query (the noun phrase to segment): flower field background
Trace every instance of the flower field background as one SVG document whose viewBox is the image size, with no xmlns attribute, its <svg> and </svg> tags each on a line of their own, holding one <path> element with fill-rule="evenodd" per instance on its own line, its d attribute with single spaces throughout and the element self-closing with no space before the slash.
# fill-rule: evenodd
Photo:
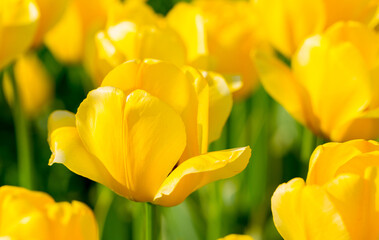
<svg viewBox="0 0 379 240">
<path fill-rule="evenodd" d="M 212 10 L 209 21 L 215 28 L 208 37 L 208 47 L 214 58 L 202 58 L 202 36 L 185 19 L 193 14 L 192 9 L 179 0 L 150 0 L 145 3 L 150 7 L 134 7 L 144 1 L 130 0 L 130 9 L 108 18 L 110 23 L 100 29 L 94 42 L 85 42 L 85 35 L 78 37 L 79 29 L 94 31 L 83 23 L 82 29 L 65 16 L 47 33 L 43 44 L 36 44 L 43 40 L 36 38 L 35 47 L 9 67 L 13 60 L 2 65 L 0 85 L 0 185 L 20 186 L 49 194 L 56 202 L 72 202 L 79 210 L 84 203 L 94 211 L 100 239 L 169 239 L 193 240 L 222 238 L 230 234 L 247 234 L 255 239 L 378 239 L 378 195 L 367 190 L 371 187 L 378 190 L 379 182 L 376 176 L 379 160 L 377 143 L 354 139 L 374 140 L 379 137 L 377 1 L 363 1 L 352 14 L 349 3 L 331 1 L 321 9 L 317 2 L 306 4 L 291 0 L 285 5 L 283 1 L 249 1 L 264 13 L 259 20 L 264 22 L 265 33 L 257 26 L 255 13 L 241 4 L 233 10 L 215 4 L 225 1 L 199 1 L 199 8 Z M 79 123 L 90 127 L 92 122 L 82 115 L 99 119 L 97 97 L 110 90 L 113 102 L 109 106 L 116 106 L 113 97 L 122 95 L 122 101 L 132 101 L 136 95 L 135 105 L 130 106 L 130 115 L 133 120 L 134 106 L 140 104 L 140 97 L 151 101 L 138 113 L 140 118 L 151 105 L 163 112 L 159 123 L 176 134 L 168 134 L 163 141 L 146 142 L 146 152 L 157 146 L 181 157 L 172 161 L 168 173 L 156 183 L 149 177 L 136 175 L 143 190 L 136 191 L 129 186 L 118 187 L 118 179 L 94 176 L 90 170 L 73 165 L 59 147 L 61 143 L 58 139 L 59 121 L 72 121 L 80 135 Z M 175 74 L 196 83 L 193 99 L 202 103 L 200 78 L 203 79 L 210 96 L 220 97 L 205 106 L 209 107 L 209 136 L 200 131 L 208 131 L 208 118 L 205 125 L 200 118 L 201 104 L 196 107 L 196 128 L 187 127 L 186 114 L 178 115 L 175 111 L 183 111 L 179 94 L 171 101 L 174 111 L 159 102 L 172 92 L 153 87 L 143 76 L 150 74 L 164 81 Z M 172 179 L 189 169 L 202 168 L 202 165 L 182 170 L 182 164 L 207 153 L 217 152 L 206 160 L 220 157 L 216 154 L 225 154 L 230 162 L 237 161 L 241 165 L 210 176 L 209 180 L 190 179 L 190 182 L 200 182 L 196 186 L 188 187 L 179 184 L 183 176 Z M 95 153 L 89 151 L 95 158 L 102 159 L 102 153 L 116 158 L 117 146 L 108 151 L 107 139 L 95 146 L 105 147 Z M 373 224 L 371 228 L 355 228 L 350 216 L 358 216 Z M 349 212 L 348 207 L 370 209 L 373 218 Z M 17 94 L 12 90 L 12 79 L 16 79 L 23 109 L 17 109 Z M 125 116 L 114 111 L 104 120 L 112 130 L 118 115 Z M 0 196 L 0 240 L 8 231 L 1 223 L 8 220 L 4 212 L 2 217 Z M 121 19 L 130 17 L 138 27 L 123 25 Z M 126 76 L 136 77 L 127 87 L 119 80 Z M 153 58 L 165 61 L 136 61 L 120 65 L 127 60 Z M 164 198 L 176 190 L 176 187 L 185 189 L 172 199 Z M 122 31 L 136 31 L 137 43 Z M 201 73 L 201 78 L 192 69 L 197 68 L 218 73 Z M 190 140 L 197 143 L 196 148 L 205 149 L 192 153 Z M 77 36 L 84 49 L 73 47 Z M 151 219 L 152 226 L 146 231 L 146 217 Z M 83 147 L 92 144 L 81 135 Z M 159 127 L 148 125 L 148 130 L 159 132 Z M 212 166 L 205 170 L 206 173 L 219 170 Z M 88 130 L 88 140 L 97 129 Z M 162 66 L 163 70 L 153 71 L 154 66 Z M 339 10 L 331 2 L 345 6 Z M 296 199 L 290 194 L 300 189 Z M 177 71 L 177 65 L 190 65 Z M 323 215 L 320 209 L 333 209 Z M 229 0 L 230 4 L 248 1 Z M 72 239 L 97 239 L 97 236 Z M 154 167 L 146 167 L 148 172 L 154 172 Z M 151 134 L 146 130 L 140 139 Z M 83 216 L 91 211 L 84 207 Z M 230 72 L 240 73 L 236 79 Z M 92 11 L 88 2 L 85 11 Z M 53 201 L 46 195 L 43 201 Z M 354 198 L 354 204 L 344 200 Z M 6 15 L 5 7 L 0 13 Z"/>
</svg>

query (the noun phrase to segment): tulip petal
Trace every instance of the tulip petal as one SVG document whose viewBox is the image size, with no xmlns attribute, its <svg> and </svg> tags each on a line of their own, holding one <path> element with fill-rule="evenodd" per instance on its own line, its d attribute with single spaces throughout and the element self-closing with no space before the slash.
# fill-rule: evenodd
<svg viewBox="0 0 379 240">
<path fill-rule="evenodd" d="M 40 15 L 36 3 L 31 0 L 25 0 L 21 1 L 0 1 L 0 17 L 1 15 L 0 24 L 0 69 L 2 69 L 19 55 L 27 50 L 31 45 L 38 26 Z"/>
<path fill-rule="evenodd" d="M 75 173 L 100 183 L 108 187 L 117 193 L 123 196 L 128 197 L 127 193 L 122 185 L 115 180 L 105 167 L 101 161 L 87 151 L 80 138 L 77 129 L 74 127 L 62 127 L 52 132 L 50 146 L 52 153 L 52 155 L 49 161 L 49 165 L 56 163 L 60 163 L 65 165 L 69 169 Z"/>
<path fill-rule="evenodd" d="M 68 5 L 67 9 L 58 23 L 46 34 L 45 41 L 46 45 L 56 58 L 65 63 L 76 63 L 82 60 L 84 52 L 83 48 L 84 43 L 85 35 L 79 10 L 78 10 L 73 1 L 70 1 Z"/>
<path fill-rule="evenodd" d="M 374 110 L 362 113 L 360 116 L 348 122 L 344 125 L 340 127 L 335 129 L 332 133 L 332 139 L 340 139 L 341 141 L 345 141 L 355 139 L 364 139 L 368 140 L 377 138 L 379 135 L 379 108 Z"/>
<path fill-rule="evenodd" d="M 277 59 L 271 50 L 266 51 L 259 51 L 256 55 L 256 65 L 260 76 L 261 82 L 268 93 L 277 101 L 297 120 L 301 123 L 310 126 L 317 135 L 318 129 L 317 118 L 314 116 L 309 97 L 305 90 L 296 80 L 290 69 Z"/>
<path fill-rule="evenodd" d="M 89 207 L 82 203 L 77 201 L 73 201 L 72 204 L 65 202 L 61 202 L 51 205 L 47 207 L 47 214 L 51 223 L 51 231 L 54 232 L 54 239 L 58 240 L 73 239 L 98 239 L 99 235 L 97 225 L 94 214 Z"/>
<path fill-rule="evenodd" d="M 54 204 L 54 200 L 50 196 L 45 193 L 39 192 L 33 192 L 20 187 L 6 186 L 2 186 L 0 189 L 0 210 L 1 214 L 0 218 L 1 230 L 1 236 L 5 236 L 9 235 L 11 239 L 35 239 L 46 240 L 51 239 L 51 235 L 49 231 L 50 226 L 48 220 L 43 212 L 44 208 L 49 205 Z"/>
<path fill-rule="evenodd" d="M 289 57 L 292 55 L 305 38 L 314 34 L 318 33 L 323 30 L 325 22 L 325 15 L 322 1 L 309 1 L 307 2 L 295 0 L 286 1 L 280 0 L 257 0 L 256 2 L 261 15 L 263 27 L 267 34 L 270 43 L 278 50 L 285 55 Z"/>
<path fill-rule="evenodd" d="M 338 143 L 328 143 L 317 147 L 313 153 L 310 160 L 309 169 L 307 179 L 307 184 L 313 184 L 322 185 L 328 182 L 336 176 L 336 172 L 339 168 L 339 167 L 347 162 L 352 158 L 362 153 L 360 150 L 354 147 L 352 143 L 349 144 L 349 147 L 344 144 Z"/>
<path fill-rule="evenodd" d="M 152 201 L 158 189 L 175 166 L 183 152 L 186 144 L 186 136 L 185 127 L 181 118 L 170 106 L 142 90 L 134 90 L 127 98 L 124 115 L 124 131 L 126 135 L 125 141 L 128 146 L 126 150 L 125 169 L 130 186 L 130 190 L 134 199 L 138 201 Z"/>
<path fill-rule="evenodd" d="M 142 89 L 154 96 L 162 100 L 171 106 L 180 113 L 181 113 L 190 100 L 188 91 L 189 93 L 190 86 L 186 78 L 186 77 L 180 69 L 174 65 L 167 62 L 151 60 L 145 60 L 143 61 L 129 61 L 120 65 L 111 71 L 105 78 L 102 83 L 102 86 L 112 86 L 123 90 L 127 94 L 136 89 Z"/>
<path fill-rule="evenodd" d="M 208 124 L 208 106 L 209 98 L 207 94 L 207 83 L 199 72 L 189 67 L 183 70 L 167 62 L 152 60 L 146 60 L 142 61 L 128 61 L 118 66 L 109 73 L 102 82 L 102 86 L 112 86 L 122 89 L 125 93 L 129 93 L 135 89 L 143 89 L 153 96 L 157 97 L 172 107 L 181 115 L 186 127 L 187 139 L 187 144 L 186 149 L 180 161 L 181 162 L 193 156 L 197 155 L 206 151 L 208 142 L 208 129 L 205 129 Z M 199 122 L 197 118 L 201 118 Z"/>
<path fill-rule="evenodd" d="M 37 47 L 41 44 L 43 39 L 45 35 L 60 18 L 63 14 L 68 2 L 68 0 L 60 0 L 56 1 L 44 0 L 36 0 L 39 9 L 40 15 L 40 20 L 37 32 L 35 35 L 33 45 Z"/>
<path fill-rule="evenodd" d="M 355 140 L 343 143 L 327 143 L 316 148 L 311 157 L 307 179 L 307 184 L 314 184 L 321 185 L 325 184 L 341 173 L 354 173 L 363 172 L 362 167 L 366 167 L 363 163 L 368 162 L 372 163 L 369 156 L 375 156 L 379 149 L 379 144 L 373 141 Z M 361 167 L 357 167 L 360 163 Z"/>
<path fill-rule="evenodd" d="M 366 176 L 359 177 L 359 175 L 351 174 L 346 174 L 340 175 L 335 179 L 326 185 L 325 188 L 341 216 L 352 239 L 377 239 L 379 235 L 379 229 L 377 226 L 379 219 L 379 209 L 378 192 L 379 188 L 378 181 L 379 181 L 378 168 L 366 169 Z"/>
<path fill-rule="evenodd" d="M 75 127 L 76 125 L 75 114 L 71 112 L 64 110 L 57 110 L 50 114 L 50 115 L 48 119 L 48 142 L 50 142 L 51 135 L 53 131 L 59 128 L 64 127 Z"/>
<path fill-rule="evenodd" d="M 194 157 L 185 161 L 176 168 L 170 174 L 161 186 L 154 199 L 154 203 L 165 206 L 173 206 L 182 202 L 191 193 L 201 187 L 211 182 L 222 179 L 231 177 L 239 173 L 247 166 L 251 153 L 250 147 L 245 147 L 243 148 L 239 148 L 221 151 L 213 152 Z"/>
<path fill-rule="evenodd" d="M 324 239 L 351 239 L 337 210 L 329 199 L 327 194 L 321 187 L 315 186 L 306 186 L 301 178 L 295 178 L 288 182 L 279 186 L 274 193 L 271 201 L 272 205 L 272 210 L 275 226 L 284 239 L 305 239 L 309 240 Z"/>
<path fill-rule="evenodd" d="M 126 185 L 126 179 L 123 160 L 124 158 L 124 142 L 123 138 L 124 134 L 122 130 L 123 128 L 123 117 L 126 95 L 119 89 L 111 87 L 102 87 L 90 92 L 85 100 L 79 106 L 76 116 L 76 124 L 80 138 L 82 139 L 84 145 L 89 152 L 101 161 L 110 174 L 119 182 Z"/>
<path fill-rule="evenodd" d="M 186 48 L 183 41 L 178 34 L 170 28 L 166 27 L 160 27 L 160 28 L 149 26 L 144 26 L 140 33 L 141 38 L 139 44 L 139 54 L 138 58 L 141 59 L 148 59 L 146 58 L 158 59 L 174 63 L 179 66 L 184 65 L 187 61 L 187 56 Z"/>
<path fill-rule="evenodd" d="M 322 108 L 320 112 L 320 118 L 322 119 L 321 127 L 325 132 L 333 133 L 333 131 L 337 126 L 341 126 L 352 119 L 359 117 L 368 106 L 371 99 L 371 94 L 369 78 L 366 69 L 358 52 L 349 44 L 345 44 L 330 52 L 329 64 L 330 70 L 327 74 L 328 77 L 322 86 L 323 92 L 320 99 L 320 108 Z M 338 141 L 341 139 L 337 139 L 331 134 L 331 140 Z M 341 88 L 341 84 L 343 84 L 344 88 Z M 334 106 L 340 106 L 337 108 Z"/>
<path fill-rule="evenodd" d="M 222 76 L 216 73 L 210 72 L 202 72 L 208 82 L 209 86 L 209 137 L 208 141 L 212 142 L 216 140 L 221 136 L 222 130 L 228 118 L 232 108 L 233 101 L 231 93 L 227 84 Z"/>
<path fill-rule="evenodd" d="M 188 58 L 189 62 L 195 61 L 198 58 L 208 53 L 207 44 L 206 33 L 204 25 L 204 20 L 199 9 L 187 3 L 182 2 L 175 5 L 173 9 L 169 12 L 166 18 L 169 24 L 173 29 L 179 33 L 185 43 L 187 49 Z"/>
<path fill-rule="evenodd" d="M 373 16 L 374 12 L 368 11 L 372 8 L 375 9 L 374 1 L 368 0 L 362 0 L 358 1 L 348 0 L 349 1 L 343 0 L 334 0 L 332 1 L 324 0 L 325 9 L 327 18 L 327 26 L 339 21 L 345 21 L 349 20 L 356 21 L 361 21 L 368 20 L 369 16 Z M 372 1 L 372 5 L 370 5 L 371 3 Z"/>
</svg>

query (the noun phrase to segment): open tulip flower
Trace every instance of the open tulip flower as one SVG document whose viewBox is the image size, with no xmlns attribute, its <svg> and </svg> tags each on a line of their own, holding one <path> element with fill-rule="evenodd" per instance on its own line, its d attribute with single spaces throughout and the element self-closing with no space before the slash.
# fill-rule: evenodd
<svg viewBox="0 0 379 240">
<path fill-rule="evenodd" d="M 360 23 L 356 22 L 339 22 L 332 26 L 323 35 L 316 35 L 307 39 L 292 58 L 292 64 L 290 68 L 278 60 L 273 53 L 261 52 L 257 54 L 257 65 L 261 77 L 261 81 L 267 91 L 297 120 L 311 129 L 315 134 L 334 141 L 342 141 L 360 138 L 369 139 L 376 139 L 379 135 L 379 98 L 378 89 L 379 70 L 378 59 L 379 41 L 377 33 Z"/>
<path fill-rule="evenodd" d="M 205 78 L 195 69 L 188 67 L 180 68 L 170 63 L 156 60 L 129 61 L 118 66 L 107 75 L 99 88 L 91 91 L 79 107 L 76 114 L 65 111 L 56 111 L 49 117 L 49 141 L 52 152 L 50 163 L 62 163 L 73 172 L 103 184 L 129 200 L 148 202 L 165 206 L 172 206 L 180 203 L 191 193 L 202 186 L 213 181 L 234 176 L 245 168 L 250 157 L 250 148 L 246 147 L 207 153 L 208 135 L 213 135 L 209 129 L 214 127 L 209 124 L 210 100 L 213 95 L 210 90 L 222 89 L 222 84 L 213 84 L 214 88 L 208 82 L 212 80 L 212 75 Z M 221 107 L 218 111 L 226 111 Z"/>
<path fill-rule="evenodd" d="M 230 82 L 231 89 L 237 91 L 234 95 L 242 97 L 251 92 L 257 81 L 256 73 L 250 52 L 259 40 L 257 28 L 257 22 L 252 13 L 253 9 L 249 3 L 244 1 L 231 1 L 199 1 L 193 4 L 179 3 L 164 18 L 154 13 L 153 9 L 142 1 L 127 1 L 110 14 L 106 28 L 98 33 L 95 38 L 92 51 L 88 51 L 86 64 L 89 71 L 99 84 L 106 74 L 114 67 L 126 60 L 151 58 L 170 61 L 180 66 L 187 64 L 202 69 L 219 72 Z M 220 12 L 227 12 L 229 15 L 217 14 Z"/>
<path fill-rule="evenodd" d="M 367 24 L 373 19 L 375 12 L 378 7 L 378 1 L 372 0 L 347 1 L 341 0 L 314 0 L 310 1 L 296 0 L 253 0 L 260 14 L 261 22 L 264 27 L 267 39 L 273 47 L 287 57 L 291 57 L 304 40 L 312 35 L 321 33 L 328 27 L 339 21 L 358 21 Z"/>
<path fill-rule="evenodd" d="M 40 15 L 36 3 L 31 0 L 2 0 L 0 3 L 0 70 L 2 69 L 19 55 L 27 50 L 31 45 L 37 29 Z"/>
<path fill-rule="evenodd" d="M 98 227 L 94 216 L 91 210 L 84 204 L 75 200 L 71 204 L 67 202 L 62 202 L 56 203 L 47 193 L 31 191 L 20 187 L 6 186 L 0 187 L 0 239 L 5 240 L 22 240 L 26 239 L 51 240 L 64 240 L 68 239 L 77 240 L 99 240 Z"/>
<path fill-rule="evenodd" d="M 296 178 L 278 187 L 272 198 L 272 209 L 275 225 L 284 239 L 289 240 L 335 239 L 368 240 L 375 240 L 379 238 L 379 200 L 378 196 L 379 186 L 379 143 L 374 141 L 354 140 L 344 143 L 328 143 L 320 146 L 315 150 L 310 159 L 309 170 L 306 183 L 300 178 Z"/>
</svg>

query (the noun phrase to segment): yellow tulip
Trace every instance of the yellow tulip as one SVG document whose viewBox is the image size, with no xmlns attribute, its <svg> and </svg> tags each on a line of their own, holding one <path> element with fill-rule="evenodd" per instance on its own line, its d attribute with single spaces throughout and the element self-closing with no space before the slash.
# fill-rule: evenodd
<svg viewBox="0 0 379 240">
<path fill-rule="evenodd" d="M 295 0 L 251 0 L 255 2 L 257 9 L 259 9 L 261 21 L 266 31 L 266 38 L 272 45 L 276 49 L 286 56 L 291 57 L 304 40 L 312 35 L 320 33 L 327 27 L 339 21 L 360 21 L 368 23 L 373 16 L 378 5 L 378 1 L 374 0 L 351 1 L 339 0 L 315 0 L 311 1 Z"/>
<path fill-rule="evenodd" d="M 156 60 L 146 60 L 142 62 L 136 61 L 125 62 L 114 69 L 104 78 L 101 87 L 90 92 L 85 100 L 81 103 L 76 114 L 65 111 L 57 111 L 51 114 L 48 125 L 50 136 L 49 142 L 52 152 L 50 163 L 62 163 L 71 170 L 76 173 L 103 184 L 129 200 L 148 202 L 165 206 L 172 206 L 180 203 L 191 193 L 209 182 L 233 176 L 246 168 L 250 155 L 250 148 L 246 147 L 207 153 L 209 124 L 208 122 L 210 86 L 198 71 L 189 67 L 180 68 L 170 63 Z"/>
<path fill-rule="evenodd" d="M 27 50 L 31 45 L 37 29 L 39 18 L 39 14 L 37 6 L 33 0 L 2 0 L 0 3 L 0 70 L 2 69 L 18 56 Z"/>
<path fill-rule="evenodd" d="M 68 239 L 77 240 L 95 240 L 99 239 L 98 234 L 98 227 L 94 216 L 91 210 L 84 204 L 75 200 L 71 203 L 65 202 L 56 203 L 47 193 L 31 191 L 20 187 L 6 186 L 1 186 L 0 191 L 0 239 L 24 240 L 25 239 L 52 240 L 64 240 Z"/>
<path fill-rule="evenodd" d="M 57 0 L 53 1 L 49 0 L 35 0 L 36 4 L 37 4 L 40 15 L 40 20 L 39 22 L 37 31 L 35 36 L 34 39 L 33 45 L 36 46 L 40 45 L 45 35 L 58 21 L 62 16 L 66 7 L 68 0 Z"/>
<path fill-rule="evenodd" d="M 223 238 L 217 239 L 220 240 L 253 240 L 253 238 L 247 235 L 229 234 L 231 235 L 228 235 Z"/>
<path fill-rule="evenodd" d="M 306 183 L 301 178 L 296 178 L 278 187 L 272 198 L 272 209 L 275 226 L 284 239 L 289 240 L 294 239 L 298 240 L 327 239 L 375 240 L 379 238 L 379 200 L 378 196 L 379 186 L 379 143 L 374 141 L 355 140 L 343 143 L 328 143 L 318 147 L 311 156 L 310 165 Z"/>
<path fill-rule="evenodd" d="M 262 40 L 262 34 L 258 22 L 256 10 L 250 2 L 242 1 L 221 0 L 216 1 L 197 0 L 191 3 L 178 3 L 168 14 L 167 18 L 169 23 L 180 35 L 186 44 L 188 51 L 188 61 L 192 66 L 221 73 L 232 84 L 235 82 L 242 82 L 242 87 L 239 85 L 233 95 L 239 99 L 248 96 L 256 86 L 258 82 L 257 75 L 251 56 L 251 54 Z"/>
<path fill-rule="evenodd" d="M 69 3 L 67 8 L 59 22 L 48 32 L 45 39 L 45 43 L 55 56 L 59 60 L 65 63 L 77 63 L 82 61 L 84 57 L 86 41 L 88 41 L 98 29 L 104 27 L 108 11 L 117 0 L 71 0 Z"/>
<path fill-rule="evenodd" d="M 166 23 L 163 18 L 156 14 L 152 8 L 142 1 L 132 1 L 128 0 L 123 4 L 120 3 L 119 7 L 115 7 L 109 16 L 106 28 L 96 34 L 91 51 L 87 51 L 86 62 L 86 68 L 94 79 L 97 86 L 100 86 L 102 80 L 110 70 L 127 60 L 138 59 L 145 59 L 149 58 L 169 61 L 182 67 L 186 62 L 186 48 L 180 36 L 171 28 Z"/>
<path fill-rule="evenodd" d="M 295 117 L 298 121 L 307 126 L 316 134 L 335 141 L 349 140 L 358 138 L 373 139 L 379 137 L 379 95 L 376 90 L 378 86 L 379 69 L 378 62 L 379 41 L 377 34 L 366 26 L 356 22 L 339 22 L 332 26 L 323 34 L 308 38 L 295 54 L 292 59 L 292 65 L 291 69 L 276 59 L 273 53 L 260 52 L 257 56 L 257 66 L 261 77 L 261 81 L 267 91 Z"/>
<path fill-rule="evenodd" d="M 256 22 L 250 11 L 251 7 L 250 3 L 239 1 L 235 3 L 230 1 L 222 1 L 218 2 L 212 1 L 210 9 L 206 3 L 201 1 L 195 5 L 183 3 L 179 3 L 169 13 L 166 18 L 159 17 L 144 1 L 128 1 L 111 13 L 107 26 L 103 31 L 98 32 L 92 45 L 92 50 L 87 52 L 87 69 L 99 85 L 106 74 L 113 68 L 126 60 L 151 58 L 169 61 L 180 66 L 187 64 L 201 69 L 218 72 L 224 75 L 230 83 L 231 90 L 238 96 L 243 96 L 249 93 L 256 84 L 256 74 L 250 53 L 257 42 Z M 227 10 L 228 14 L 225 18 L 213 19 L 220 16 L 217 12 Z M 243 84 L 241 89 L 241 75 Z"/>
<path fill-rule="evenodd" d="M 23 55 L 17 59 L 14 68 L 15 80 L 16 80 L 23 108 L 28 116 L 33 116 L 37 114 L 46 107 L 51 100 L 53 96 L 53 81 L 40 60 L 35 53 L 28 53 Z M 5 74 L 3 84 L 4 88 L 4 92 L 7 100 L 10 104 L 13 104 L 13 91 L 11 81 L 8 75 L 9 74 Z"/>
</svg>

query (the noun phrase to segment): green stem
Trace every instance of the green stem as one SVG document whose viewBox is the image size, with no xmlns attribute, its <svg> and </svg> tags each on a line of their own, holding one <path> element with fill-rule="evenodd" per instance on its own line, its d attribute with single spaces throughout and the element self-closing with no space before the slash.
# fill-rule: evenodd
<svg viewBox="0 0 379 240">
<path fill-rule="evenodd" d="M 17 147 L 18 166 L 19 176 L 19 185 L 26 188 L 31 189 L 33 188 L 32 163 L 31 145 L 30 141 L 28 121 L 22 105 L 21 99 L 18 88 L 14 73 L 14 63 L 7 68 L 8 75 L 10 79 L 12 85 L 13 93 L 13 117 L 15 128 Z"/>
<path fill-rule="evenodd" d="M 312 132 L 306 128 L 304 127 L 303 131 L 301 147 L 301 159 L 303 163 L 308 163 L 311 155 L 315 147 L 315 138 Z"/>
<path fill-rule="evenodd" d="M 215 182 L 211 184 L 210 183 L 209 188 L 210 192 L 208 204 L 208 214 L 209 214 L 207 218 L 207 239 L 212 240 L 217 239 L 220 237 L 221 233 L 221 221 L 222 217 L 221 210 L 221 196 L 219 191 L 219 187 L 217 182 Z"/>
<path fill-rule="evenodd" d="M 102 239 L 104 227 L 109 210 L 114 198 L 113 192 L 108 188 L 98 183 L 97 187 L 98 193 L 98 197 L 94 210 L 99 227 L 99 233 L 100 239 Z"/>
<path fill-rule="evenodd" d="M 152 211 L 153 205 L 149 203 L 145 203 L 145 240 L 152 240 L 152 228 L 153 216 Z"/>
</svg>

